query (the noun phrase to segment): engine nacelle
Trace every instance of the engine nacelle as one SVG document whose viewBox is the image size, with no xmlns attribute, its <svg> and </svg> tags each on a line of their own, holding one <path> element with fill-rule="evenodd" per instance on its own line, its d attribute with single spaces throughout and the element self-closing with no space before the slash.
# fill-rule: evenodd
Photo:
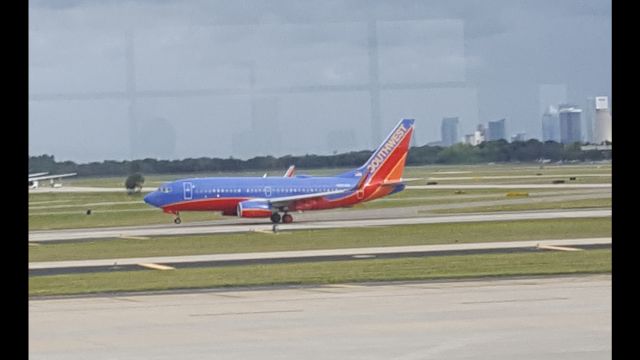
<svg viewBox="0 0 640 360">
<path fill-rule="evenodd" d="M 250 218 L 269 218 L 272 214 L 271 204 L 267 202 L 263 201 L 248 200 L 238 203 L 237 208 L 237 216 L 241 217 Z"/>
</svg>

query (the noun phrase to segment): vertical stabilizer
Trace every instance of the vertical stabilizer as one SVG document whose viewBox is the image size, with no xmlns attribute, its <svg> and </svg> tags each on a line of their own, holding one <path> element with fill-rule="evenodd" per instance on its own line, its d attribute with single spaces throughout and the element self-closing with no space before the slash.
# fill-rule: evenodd
<svg viewBox="0 0 640 360">
<path fill-rule="evenodd" d="M 367 183 L 379 183 L 400 181 L 403 173 L 411 139 L 414 128 L 414 119 L 402 119 L 388 136 L 376 150 L 369 159 L 360 169 L 369 173 L 369 178 Z"/>
</svg>

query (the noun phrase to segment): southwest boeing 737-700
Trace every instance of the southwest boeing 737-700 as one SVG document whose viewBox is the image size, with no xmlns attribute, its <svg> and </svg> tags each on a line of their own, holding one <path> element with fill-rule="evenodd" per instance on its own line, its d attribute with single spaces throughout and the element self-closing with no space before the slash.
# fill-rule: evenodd
<svg viewBox="0 0 640 360">
<path fill-rule="evenodd" d="M 223 214 L 249 218 L 270 218 L 273 223 L 290 223 L 294 220 L 290 212 L 327 209 L 352 206 L 359 203 L 372 200 L 404 190 L 404 186 L 402 176 L 414 127 L 414 119 L 402 119 L 363 166 L 332 177 L 316 177 L 301 175 L 292 176 L 292 169 L 283 177 L 228 177 L 183 179 L 163 184 L 155 191 L 145 196 L 143 201 L 175 216 L 175 223 L 181 223 L 179 214 L 183 211 L 217 211 Z"/>
</svg>

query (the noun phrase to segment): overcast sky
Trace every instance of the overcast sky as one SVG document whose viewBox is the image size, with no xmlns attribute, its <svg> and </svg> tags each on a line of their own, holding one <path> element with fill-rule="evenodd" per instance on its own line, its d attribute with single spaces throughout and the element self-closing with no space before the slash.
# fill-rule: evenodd
<svg viewBox="0 0 640 360">
<path fill-rule="evenodd" d="M 525 131 L 529 139 L 541 137 L 541 113 L 546 106 L 568 101 L 584 108 L 590 96 L 611 96 L 611 1 L 596 0 L 484 1 L 337 1 L 174 1 L 170 0 L 104 1 L 29 1 L 29 155 L 52 154 L 59 160 L 82 162 L 144 158 L 180 159 L 190 157 L 222 157 L 249 158 L 257 155 L 316 154 L 373 149 L 400 118 L 416 118 L 416 146 L 439 140 L 442 117 L 459 116 L 459 135 L 472 132 L 477 124 L 507 118 L 507 135 Z M 379 94 L 378 107 L 371 104 L 374 93 Z M 380 120 L 379 129 L 371 126 L 377 116 Z"/>
</svg>

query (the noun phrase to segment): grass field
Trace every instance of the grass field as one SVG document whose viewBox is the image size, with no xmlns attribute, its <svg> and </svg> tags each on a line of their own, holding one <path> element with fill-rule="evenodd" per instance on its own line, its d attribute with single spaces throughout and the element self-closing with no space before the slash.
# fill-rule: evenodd
<svg viewBox="0 0 640 360">
<path fill-rule="evenodd" d="M 612 204 L 612 198 L 600 198 L 598 199 L 591 199 L 564 201 L 554 201 L 526 204 L 511 204 L 490 206 L 468 207 L 457 209 L 444 209 L 424 211 L 419 211 L 419 213 L 427 214 L 428 213 L 439 214 L 462 213 L 492 212 L 507 211 L 526 211 L 530 210 L 567 209 L 601 208 L 611 208 Z"/>
<path fill-rule="evenodd" d="M 424 184 L 427 182 L 435 182 L 439 185 L 467 185 L 482 184 L 505 185 L 536 184 L 553 184 L 553 182 L 559 180 L 564 181 L 565 184 L 611 184 L 611 177 L 578 177 L 574 180 L 570 180 L 571 176 L 559 176 L 555 177 L 542 177 L 520 178 L 514 178 L 486 179 L 480 177 L 471 179 L 465 178 L 458 179 L 446 178 L 444 180 L 434 179 L 423 180 Z M 411 184 L 420 184 L 419 182 Z"/>
<path fill-rule="evenodd" d="M 110 225 L 126 225 L 134 223 L 149 224 L 165 222 L 168 217 L 161 214 L 154 214 L 153 209 L 142 201 L 142 194 L 127 195 L 123 187 L 124 177 L 83 178 L 72 178 L 64 183 L 68 186 L 88 186 L 122 188 L 122 193 L 29 193 L 30 229 L 50 229 L 99 226 L 102 221 Z M 408 185 L 425 185 L 429 180 L 442 184 L 522 184 L 524 188 L 511 191 L 527 191 L 525 184 L 550 184 L 554 180 L 564 180 L 567 184 L 580 183 L 611 183 L 611 164 L 546 164 L 542 167 L 538 164 L 482 164 L 478 165 L 453 165 L 407 166 L 404 174 L 404 178 L 418 178 L 419 180 L 408 182 Z M 362 205 L 366 208 L 373 208 L 445 203 L 449 200 L 434 198 L 439 196 L 454 195 L 456 190 L 407 190 L 384 199 L 389 202 L 376 201 Z M 145 186 L 155 188 L 165 181 L 189 177 L 224 176 L 260 176 L 266 171 L 247 171 L 245 172 L 230 172 L 152 175 L 147 175 Z M 345 168 L 317 169 L 301 170 L 297 172 L 320 176 L 332 175 L 348 170 Z M 499 198 L 506 190 L 464 190 L 467 195 L 494 194 Z M 532 176 L 531 178 L 493 179 L 484 179 L 483 176 Z M 100 213 L 100 219 L 94 220 L 83 215 L 90 209 L 96 214 Z M 211 219 L 211 217 L 196 215 L 193 220 Z M 279 176 L 279 171 L 267 170 L 270 176 Z M 569 176 L 576 176 L 576 181 L 569 180 Z M 415 199 L 398 201 L 412 196 Z M 580 175 L 607 175 L 589 177 Z M 137 211 L 144 214 L 129 214 Z M 467 197 L 468 202 L 475 201 Z"/>
<path fill-rule="evenodd" d="M 423 178 L 424 182 L 430 177 L 460 177 L 501 176 L 519 176 L 526 175 L 537 176 L 537 174 L 548 175 L 557 175 L 564 179 L 561 175 L 578 175 L 576 182 L 591 181 L 586 178 L 578 178 L 582 174 L 611 174 L 612 164 L 546 164 L 542 166 L 534 163 L 523 164 L 505 164 L 451 165 L 407 166 L 403 176 L 407 178 Z M 211 172 L 176 174 L 155 174 L 145 175 L 145 187 L 156 187 L 166 181 L 192 177 L 227 176 L 261 176 L 266 172 L 270 176 L 282 176 L 286 169 L 267 169 L 256 171 L 230 172 Z M 72 186 L 89 186 L 123 188 L 125 176 L 117 177 L 86 177 L 72 178 L 64 181 L 65 185 Z M 331 176 L 348 170 L 351 168 L 325 168 L 323 169 L 298 169 L 296 173 L 318 176 Z M 477 183 L 479 180 L 464 180 L 465 183 Z M 607 177 L 595 181 L 607 182 Z M 545 179 L 541 182 L 551 182 L 551 179 Z"/>
<path fill-rule="evenodd" d="M 107 212 L 94 211 L 91 215 L 85 215 L 83 211 L 76 214 L 54 214 L 45 216 L 29 215 L 29 230 L 36 230 L 66 229 L 75 228 L 88 228 L 141 225 L 158 224 L 169 224 L 173 222 L 173 216 L 164 213 L 160 210 L 145 210 L 141 211 L 129 211 Z M 182 223 L 188 223 L 197 221 L 214 220 L 221 217 L 215 213 L 207 212 L 190 212 L 181 214 Z"/>
<path fill-rule="evenodd" d="M 297 250 L 331 249 L 367 247 L 485 242 L 545 239 L 562 239 L 592 237 L 611 237 L 611 218 L 583 218 L 585 219 L 538 220 L 445 224 L 431 224 L 379 227 L 287 231 L 276 233 L 243 233 L 151 238 L 147 239 L 123 239 L 101 240 L 64 243 L 46 242 L 39 245 L 29 247 L 29 262 L 132 257 L 234 253 Z"/>
<path fill-rule="evenodd" d="M 29 230 L 44 230 L 97 227 L 160 224 L 171 224 L 173 217 L 144 203 L 142 194 L 128 195 L 124 193 L 29 193 Z M 385 198 L 356 205 L 353 210 L 430 205 L 468 203 L 490 200 L 508 200 L 507 192 L 526 192 L 532 195 L 547 196 L 576 194 L 585 193 L 583 189 L 567 189 L 563 191 L 556 189 L 521 189 L 478 189 L 462 190 L 428 189 L 409 189 Z M 222 219 L 223 215 L 213 212 L 185 212 L 180 215 L 184 223 Z M 555 204 L 542 208 L 554 208 Z M 92 215 L 85 214 L 89 208 Z M 523 204 L 521 208 L 527 208 Z"/>
<path fill-rule="evenodd" d="M 144 270 L 138 271 L 29 277 L 29 296 L 94 293 L 261 285 L 322 284 L 371 281 L 416 280 L 494 276 L 593 273 L 611 272 L 611 250 L 589 250 L 577 252 L 547 252 L 384 259 L 195 268 L 164 271 Z M 29 247 L 29 262 L 156 256 L 165 256 L 346 248 L 574 238 L 611 236 L 611 217 L 605 218 L 540 220 L 374 227 L 289 231 L 270 233 L 247 232 L 243 233 L 131 239 L 118 239 L 57 243 L 42 243 Z M 171 216 L 142 202 L 143 194 L 129 195 L 123 193 L 29 193 L 29 230 L 156 224 L 173 222 Z M 425 185 L 430 178 L 438 178 L 438 184 L 519 184 L 550 183 L 554 180 L 564 180 L 568 183 L 611 183 L 611 176 L 581 176 L 589 174 L 611 174 L 611 164 L 494 164 L 406 167 L 404 178 L 421 178 L 408 185 Z M 527 192 L 533 197 L 544 197 L 551 200 L 556 196 L 587 193 L 585 189 L 528 189 L 524 186 L 519 189 L 476 189 L 470 190 L 410 189 L 386 198 L 356 206 L 353 210 L 375 208 L 470 203 L 467 208 L 438 210 L 428 213 L 451 213 L 604 207 L 611 208 L 611 198 L 604 198 L 524 204 L 508 204 L 496 206 L 473 206 L 475 202 L 486 200 L 508 200 L 507 192 Z M 222 176 L 261 176 L 266 171 L 271 176 L 281 176 L 285 169 L 236 173 L 219 173 L 146 175 L 145 187 L 156 187 L 165 181 L 189 177 Z M 122 188 L 125 176 L 106 178 L 75 178 L 64 181 L 65 186 L 89 186 Z M 210 212 L 185 212 L 181 216 L 184 223 L 222 218 L 219 214 Z M 333 175 L 349 169 L 299 169 L 296 173 L 323 176 Z M 482 179 L 481 176 L 533 176 L 530 178 Z M 568 176 L 577 176 L 575 181 L 568 180 Z"/>
<path fill-rule="evenodd" d="M 505 195 L 497 195 L 469 197 L 433 197 L 426 196 L 422 197 L 394 197 L 394 195 L 380 199 L 355 205 L 353 209 L 373 209 L 399 207 L 405 207 L 425 205 L 435 205 L 459 203 L 471 203 L 479 201 L 498 200 L 503 200 L 507 199 Z"/>
<path fill-rule="evenodd" d="M 611 250 L 590 250 L 575 252 L 548 252 L 409 258 L 300 263 L 184 269 L 165 271 L 144 270 L 140 271 L 29 277 L 29 296 L 84 294 L 110 292 L 210 288 L 218 287 L 301 284 L 323 284 L 378 281 L 409 280 L 450 279 L 495 276 L 536 275 L 588 273 L 611 273 Z"/>
<path fill-rule="evenodd" d="M 44 230 L 78 228 L 105 227 L 135 225 L 162 224 L 171 224 L 174 216 L 164 213 L 159 209 L 150 206 L 143 201 L 143 194 L 128 195 L 124 193 L 49 193 L 29 194 L 29 230 Z M 213 212 L 186 212 L 181 214 L 181 218 L 184 223 L 197 221 L 214 220 L 222 218 L 220 214 Z M 91 209 L 91 214 L 87 215 L 87 209 Z"/>
<path fill-rule="evenodd" d="M 407 189 L 405 191 L 373 201 L 357 204 L 353 209 L 370 209 L 432 205 L 469 204 L 469 207 L 474 206 L 474 202 L 493 201 L 507 201 L 518 199 L 526 199 L 523 201 L 534 201 L 533 197 L 546 201 L 553 202 L 553 196 L 578 195 L 583 195 L 596 198 L 602 196 L 601 194 L 591 191 L 568 189 L 564 191 L 550 190 L 541 191 L 537 189 L 505 190 L 496 191 L 488 192 L 484 194 L 474 192 L 462 194 L 453 190 L 448 190 L 450 195 L 441 195 L 429 194 L 429 190 L 419 190 Z M 528 196 L 506 196 L 511 193 L 526 193 Z M 419 193 L 425 194 L 420 197 Z"/>
</svg>

